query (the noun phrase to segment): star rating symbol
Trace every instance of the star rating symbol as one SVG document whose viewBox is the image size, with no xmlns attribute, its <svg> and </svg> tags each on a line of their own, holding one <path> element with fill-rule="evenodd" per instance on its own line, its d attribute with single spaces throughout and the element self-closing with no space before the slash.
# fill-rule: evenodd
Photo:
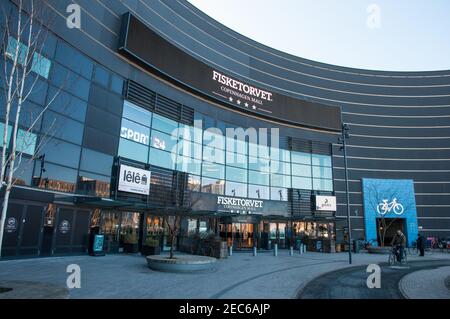
<svg viewBox="0 0 450 319">
<path fill-rule="evenodd" d="M 239 100 L 237 100 L 237 104 L 240 105 L 241 103 L 241 101 Z"/>
<path fill-rule="evenodd" d="M 233 98 L 231 97 L 229 97 L 229 101 L 232 102 L 233 102 Z"/>
<path fill-rule="evenodd" d="M 258 108 L 254 105 L 252 106 L 253 110 L 256 110 Z"/>
<path fill-rule="evenodd" d="M 247 106 L 248 108 L 249 104 L 247 102 L 244 104 L 246 108 Z"/>
</svg>

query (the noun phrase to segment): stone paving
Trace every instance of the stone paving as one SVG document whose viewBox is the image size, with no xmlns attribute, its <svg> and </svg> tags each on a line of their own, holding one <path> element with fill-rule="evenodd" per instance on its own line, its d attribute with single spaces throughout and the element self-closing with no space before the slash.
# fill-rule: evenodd
<svg viewBox="0 0 450 319">
<path fill-rule="evenodd" d="M 232 257 L 218 261 L 212 270 L 194 273 L 166 273 L 153 271 L 148 268 L 144 257 L 137 255 L 111 255 L 99 257 L 83 256 L 58 257 L 22 260 L 0 261 L 0 279 L 2 287 L 7 287 L 8 281 L 32 283 L 36 285 L 56 286 L 60 289 L 66 289 L 66 280 L 69 275 L 66 271 L 67 265 L 76 264 L 81 267 L 81 288 L 69 289 L 68 298 L 171 298 L 175 299 L 214 298 L 295 298 L 299 290 L 309 281 L 322 274 L 349 266 L 347 253 L 326 254 L 309 252 L 302 255 L 289 256 L 288 251 L 280 250 L 277 258 L 268 252 L 259 254 L 255 257 L 249 252 L 234 253 Z M 387 255 L 353 254 L 353 266 L 387 262 Z M 434 260 L 444 258 L 450 260 L 450 254 L 435 254 L 424 257 L 409 256 L 409 260 Z M 15 298 L 35 297 L 39 292 L 38 288 L 20 293 L 16 292 Z M 11 292 L 0 293 L 0 298 L 7 298 Z M 41 298 L 50 297 L 43 293 Z"/>
<path fill-rule="evenodd" d="M 441 267 L 434 269 L 426 269 L 413 272 L 405 276 L 400 280 L 399 285 L 400 290 L 405 297 L 411 299 L 450 299 L 450 287 L 447 286 L 447 281 L 450 275 L 450 266 L 445 267 Z"/>
</svg>

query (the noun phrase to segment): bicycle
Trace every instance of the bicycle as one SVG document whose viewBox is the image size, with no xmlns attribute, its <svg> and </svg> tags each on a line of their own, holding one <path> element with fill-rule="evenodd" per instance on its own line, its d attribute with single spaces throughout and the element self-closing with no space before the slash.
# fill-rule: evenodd
<svg viewBox="0 0 450 319">
<path fill-rule="evenodd" d="M 400 263 L 397 260 L 397 248 L 395 247 L 393 247 L 389 255 L 388 262 L 391 267 L 397 263 L 401 264 L 406 264 L 407 260 L 407 253 L 406 249 L 403 249 L 403 255 Z"/>
</svg>

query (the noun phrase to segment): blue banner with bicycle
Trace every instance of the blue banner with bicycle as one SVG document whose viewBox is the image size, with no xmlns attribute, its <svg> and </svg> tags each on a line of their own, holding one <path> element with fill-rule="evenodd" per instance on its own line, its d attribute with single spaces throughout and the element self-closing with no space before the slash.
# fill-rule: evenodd
<svg viewBox="0 0 450 319">
<path fill-rule="evenodd" d="M 400 230 L 406 235 L 408 246 L 411 247 L 413 242 L 416 241 L 418 232 L 417 215 L 413 180 L 393 179 L 377 179 L 363 178 L 362 181 L 365 230 L 366 240 L 373 242 L 374 245 L 390 245 L 390 237 L 395 231 Z"/>
</svg>

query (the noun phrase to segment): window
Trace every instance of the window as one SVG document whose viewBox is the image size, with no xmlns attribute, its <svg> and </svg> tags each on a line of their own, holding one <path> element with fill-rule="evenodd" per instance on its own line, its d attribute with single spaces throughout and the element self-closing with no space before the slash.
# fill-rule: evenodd
<svg viewBox="0 0 450 319">
<path fill-rule="evenodd" d="M 43 172 L 42 179 L 38 184 L 40 188 L 52 189 L 63 192 L 75 192 L 75 187 L 77 179 L 77 170 L 63 167 L 46 162 L 44 168 L 45 166 L 45 172 Z M 40 172 L 40 161 L 36 161 L 35 168 L 35 172 Z"/>
<path fill-rule="evenodd" d="M 302 177 L 292 176 L 292 188 L 299 189 L 304 189 L 311 190 L 312 188 L 312 183 L 311 178 Z"/>
<path fill-rule="evenodd" d="M 111 77 L 111 90 L 117 93 L 118 94 L 122 94 L 123 88 L 123 80 L 120 78 L 112 74 Z"/>
<path fill-rule="evenodd" d="M 110 182 L 111 178 L 108 176 L 104 176 L 88 172 L 80 171 L 78 180 L 77 191 L 79 193 L 93 196 L 97 196 L 101 197 L 108 198 L 110 194 Z"/>
<path fill-rule="evenodd" d="M 25 154 L 32 155 L 34 155 L 35 150 L 36 146 L 37 137 L 36 134 L 19 129 L 17 133 L 16 144 L 16 148 L 17 152 L 21 152 Z"/>
<path fill-rule="evenodd" d="M 247 164 L 248 159 L 246 155 L 234 153 L 226 152 L 226 162 L 227 166 L 231 166 L 243 168 L 247 168 L 248 164 L 248 162 Z"/>
<path fill-rule="evenodd" d="M 316 178 L 324 178 L 331 179 L 332 177 L 332 171 L 331 167 L 321 167 L 313 166 L 313 177 Z"/>
<path fill-rule="evenodd" d="M 202 175 L 208 177 L 219 179 L 224 179 L 225 175 L 225 171 L 224 166 L 219 164 L 207 162 L 203 162 L 202 165 Z"/>
<path fill-rule="evenodd" d="M 52 140 L 44 145 L 40 153 L 45 155 L 45 161 L 47 161 L 75 168 L 78 168 L 78 166 L 80 155 L 80 151 L 81 151 L 80 147 L 71 144 L 56 140 Z"/>
<path fill-rule="evenodd" d="M 10 36 L 8 39 L 8 44 L 6 54 L 10 59 L 14 59 L 15 57 L 17 47 L 18 45 L 18 58 L 17 60 L 19 64 L 23 66 L 31 60 L 25 61 L 27 52 L 28 52 L 28 47 L 24 44 L 18 41 L 13 37 Z M 48 78 L 50 70 L 51 65 L 51 61 L 40 54 L 34 51 L 31 63 L 31 70 L 37 74 L 45 78 Z"/>
<path fill-rule="evenodd" d="M 0 144 L 1 148 L 3 146 L 4 128 L 4 123 L 2 122 L 0 122 Z M 8 125 L 7 138 L 7 143 L 9 146 L 10 136 L 11 138 L 12 126 L 10 125 Z"/>
<path fill-rule="evenodd" d="M 77 50 L 62 41 L 58 41 L 57 47 L 55 55 L 55 60 L 65 66 L 76 72 L 86 78 L 91 79 L 93 68 L 93 64 L 90 59 L 89 59 Z"/>
<path fill-rule="evenodd" d="M 38 53 L 34 53 L 33 58 L 32 66 L 31 70 L 37 74 L 47 79 L 48 79 L 49 73 L 50 73 L 51 61 Z"/>
<path fill-rule="evenodd" d="M 211 147 L 218 148 L 224 150 L 225 148 L 225 138 L 220 130 L 216 129 L 210 129 L 204 131 L 203 138 L 203 145 Z"/>
<path fill-rule="evenodd" d="M 302 164 L 311 165 L 311 155 L 310 153 L 306 153 L 293 151 L 291 153 L 291 159 L 293 164 Z"/>
<path fill-rule="evenodd" d="M 154 114 L 153 117 L 152 128 L 171 135 L 174 131 L 174 130 L 178 129 L 178 123 L 174 121 L 161 116 L 157 114 Z"/>
<path fill-rule="evenodd" d="M 26 55 L 28 50 L 27 46 L 22 43 L 18 41 L 13 37 L 9 36 L 8 39 L 8 44 L 6 52 L 6 57 L 7 55 L 10 59 L 14 60 L 16 52 L 17 50 L 18 52 L 18 56 L 17 60 L 19 64 L 23 65 L 26 63 L 25 58 L 26 60 Z"/>
<path fill-rule="evenodd" d="M 190 174 L 188 178 L 188 188 L 190 191 L 194 191 L 199 192 L 201 189 L 201 181 L 200 176 L 192 175 Z"/>
<path fill-rule="evenodd" d="M 127 101 L 124 101 L 123 112 L 123 117 L 145 126 L 150 127 L 152 117 L 152 113 L 151 112 L 141 108 Z"/>
<path fill-rule="evenodd" d="M 180 155 L 188 157 L 192 157 L 198 159 L 202 159 L 202 145 L 200 144 L 194 143 L 187 140 L 180 140 L 178 141 L 177 150 L 177 154 Z"/>
<path fill-rule="evenodd" d="M 80 99 L 55 87 L 50 86 L 48 92 L 47 98 L 47 102 L 49 105 L 49 109 L 61 113 L 81 122 L 84 122 L 85 120 L 87 106 L 87 102 Z"/>
<path fill-rule="evenodd" d="M 108 87 L 109 83 L 109 79 L 110 73 L 102 67 L 98 65 L 96 65 L 95 68 L 94 76 L 93 77 L 93 81 L 100 84 L 105 87 Z"/>
<path fill-rule="evenodd" d="M 249 171 L 249 183 L 253 184 L 268 185 L 269 185 L 269 176 L 271 176 L 267 173 L 253 171 Z"/>
<path fill-rule="evenodd" d="M 91 82 L 83 78 L 71 71 L 65 68 L 57 63 L 54 63 L 52 69 L 50 78 L 52 83 L 57 87 L 63 87 L 63 89 L 80 98 L 87 101 L 89 97 L 90 87 Z"/>
<path fill-rule="evenodd" d="M 149 163 L 152 165 L 174 170 L 175 168 L 175 162 L 176 158 L 174 158 L 176 154 L 177 153 L 171 154 L 173 153 L 163 151 L 152 147 L 151 149 L 150 147 Z"/>
<path fill-rule="evenodd" d="M 331 157 L 326 155 L 312 154 L 312 165 L 319 166 L 331 167 Z"/>
<path fill-rule="evenodd" d="M 291 161 L 291 155 L 289 150 L 282 149 L 271 147 L 270 150 L 271 159 L 273 160 L 285 162 L 290 163 Z"/>
<path fill-rule="evenodd" d="M 148 157 L 148 147 L 144 145 L 122 138 L 120 138 L 119 146 L 118 155 L 124 157 L 145 163 L 147 163 Z"/>
<path fill-rule="evenodd" d="M 129 140 L 145 145 L 149 145 L 150 137 L 149 139 L 150 133 L 150 128 L 135 123 L 124 118 L 125 119 L 122 119 L 121 131 L 120 136 Z"/>
<path fill-rule="evenodd" d="M 176 169 L 179 171 L 186 172 L 192 174 L 200 175 L 201 171 L 201 161 L 199 160 L 188 157 L 178 156 L 177 158 L 177 162 Z"/>
<path fill-rule="evenodd" d="M 151 137 L 151 146 L 158 149 L 164 150 L 170 152 L 177 153 L 177 141 L 176 139 L 172 139 L 172 136 L 155 130 L 152 130 Z"/>
<path fill-rule="evenodd" d="M 204 177 L 202 177 L 202 184 L 201 188 L 202 192 L 223 195 L 224 193 L 224 187 L 225 183 L 223 180 L 215 179 Z"/>
<path fill-rule="evenodd" d="M 257 158 L 255 157 L 249 156 L 249 160 L 248 167 L 250 170 L 253 170 L 268 173 L 269 173 L 270 169 L 270 160 L 268 159 Z"/>
<path fill-rule="evenodd" d="M 270 196 L 271 200 L 284 201 L 288 201 L 287 189 L 283 188 L 275 187 L 271 187 L 270 192 Z"/>
<path fill-rule="evenodd" d="M 262 145 L 258 144 L 249 143 L 249 155 L 256 157 L 265 159 L 269 159 L 270 157 L 270 148 L 266 145 L 260 144 Z"/>
<path fill-rule="evenodd" d="M 313 179 L 313 189 L 316 190 L 333 191 L 333 181 L 330 179 Z"/>
<path fill-rule="evenodd" d="M 247 181 L 247 170 L 228 166 L 226 168 L 226 180 L 228 181 L 232 181 L 246 183 Z"/>
<path fill-rule="evenodd" d="M 235 138 L 231 138 L 227 137 L 226 140 L 226 149 L 227 151 L 241 154 L 247 154 L 248 152 L 248 146 L 246 141 Z"/>
<path fill-rule="evenodd" d="M 109 155 L 91 150 L 86 148 L 85 147 L 82 151 L 81 163 L 80 164 L 80 169 L 97 173 L 105 175 L 110 175 L 112 170 L 113 157 Z"/>
<path fill-rule="evenodd" d="M 238 183 L 229 181 L 226 181 L 226 186 L 225 191 L 226 189 L 225 195 L 232 196 L 243 197 L 247 197 L 247 184 Z"/>
<path fill-rule="evenodd" d="M 276 173 L 280 174 L 289 175 L 291 174 L 291 167 L 290 163 L 281 162 L 272 160 L 270 163 L 271 169 L 271 173 Z"/>
<path fill-rule="evenodd" d="M 248 187 L 248 197 L 252 198 L 263 199 L 270 199 L 270 189 L 268 186 L 256 185 L 249 184 Z"/>
<path fill-rule="evenodd" d="M 292 164 L 292 175 L 298 176 L 311 177 L 311 166 L 307 165 L 297 164 Z"/>
<path fill-rule="evenodd" d="M 287 175 L 271 174 L 271 186 L 275 186 L 279 187 L 290 188 L 291 186 L 291 176 Z"/>
<path fill-rule="evenodd" d="M 225 157 L 224 150 L 217 148 L 212 148 L 208 146 L 204 146 L 203 149 L 203 160 L 216 163 L 225 164 Z"/>
<path fill-rule="evenodd" d="M 65 140 L 77 144 L 81 144 L 83 136 L 83 128 L 84 128 L 82 124 L 69 118 L 50 111 L 46 111 L 44 115 L 42 126 L 42 131 L 47 132 L 50 136 Z"/>
</svg>

